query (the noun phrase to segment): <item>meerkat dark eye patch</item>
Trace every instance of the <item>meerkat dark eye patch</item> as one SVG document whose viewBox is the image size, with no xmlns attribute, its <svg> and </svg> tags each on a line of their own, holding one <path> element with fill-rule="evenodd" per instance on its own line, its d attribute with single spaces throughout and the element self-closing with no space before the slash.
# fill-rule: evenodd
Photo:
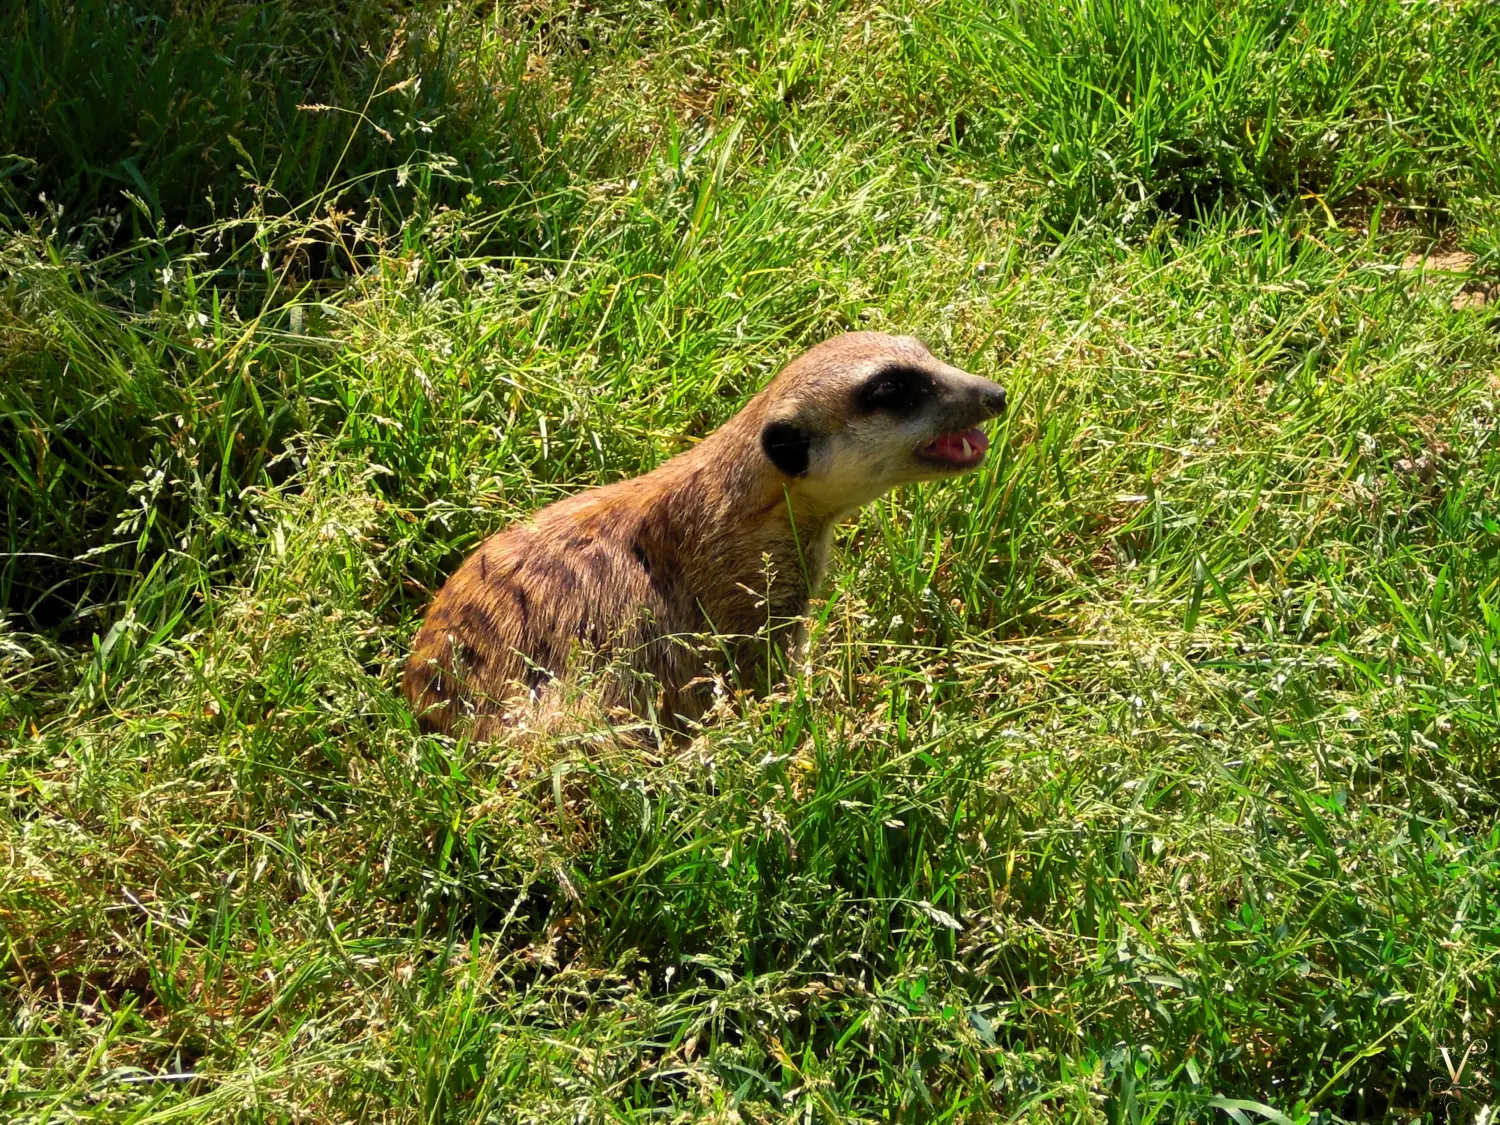
<svg viewBox="0 0 1500 1125">
<path fill-rule="evenodd" d="M 779 470 L 790 477 L 803 476 L 808 470 L 814 433 L 790 421 L 776 421 L 767 424 L 761 431 L 761 446 L 766 455 Z"/>
<path fill-rule="evenodd" d="M 879 370 L 855 391 L 854 408 L 863 413 L 885 411 L 900 415 L 913 414 L 937 395 L 937 388 L 931 375 L 919 368 L 894 365 Z"/>
</svg>

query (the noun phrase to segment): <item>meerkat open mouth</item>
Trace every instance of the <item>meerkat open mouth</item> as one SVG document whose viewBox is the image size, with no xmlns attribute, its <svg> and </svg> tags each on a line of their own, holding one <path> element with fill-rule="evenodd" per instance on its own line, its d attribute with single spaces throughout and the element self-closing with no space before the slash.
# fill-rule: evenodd
<svg viewBox="0 0 1500 1125">
<path fill-rule="evenodd" d="M 982 463 L 989 445 L 989 439 L 981 429 L 976 428 L 964 431 L 942 434 L 918 446 L 914 452 L 917 459 L 930 463 L 956 469 L 970 469 Z"/>
</svg>

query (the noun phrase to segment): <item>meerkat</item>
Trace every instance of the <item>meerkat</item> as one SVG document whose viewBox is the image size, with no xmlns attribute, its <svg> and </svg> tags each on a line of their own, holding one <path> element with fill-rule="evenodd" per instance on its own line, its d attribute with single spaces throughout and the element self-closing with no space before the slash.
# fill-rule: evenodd
<svg viewBox="0 0 1500 1125">
<path fill-rule="evenodd" d="M 414 641 L 404 674 L 403 690 L 425 729 L 449 733 L 467 718 L 474 738 L 489 738 L 581 667 L 605 670 L 600 703 L 681 733 L 700 718 L 713 700 L 713 675 L 731 675 L 752 691 L 764 689 L 773 647 L 786 651 L 824 577 L 835 525 L 861 507 L 902 484 L 958 476 L 982 464 L 989 442 L 979 426 L 1003 413 L 1007 394 L 1001 386 L 942 362 L 915 338 L 860 331 L 829 339 L 796 358 L 720 429 L 649 473 L 566 498 L 493 535 L 468 557 L 437 594 Z"/>
</svg>

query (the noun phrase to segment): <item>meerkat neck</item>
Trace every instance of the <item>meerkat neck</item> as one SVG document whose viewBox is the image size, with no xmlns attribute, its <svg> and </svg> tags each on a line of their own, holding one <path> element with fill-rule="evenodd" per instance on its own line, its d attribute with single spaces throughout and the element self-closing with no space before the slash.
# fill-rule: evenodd
<svg viewBox="0 0 1500 1125">
<path fill-rule="evenodd" d="M 805 612 L 808 599 L 818 592 L 826 568 L 835 514 L 816 511 L 759 452 L 757 419 L 738 417 L 667 466 L 672 478 L 665 482 L 670 502 L 681 506 L 680 517 L 672 521 L 684 537 L 682 561 L 692 572 L 692 585 L 697 590 L 755 591 L 777 616 L 797 616 Z M 720 627 L 741 629 L 746 622 L 734 620 Z"/>
</svg>

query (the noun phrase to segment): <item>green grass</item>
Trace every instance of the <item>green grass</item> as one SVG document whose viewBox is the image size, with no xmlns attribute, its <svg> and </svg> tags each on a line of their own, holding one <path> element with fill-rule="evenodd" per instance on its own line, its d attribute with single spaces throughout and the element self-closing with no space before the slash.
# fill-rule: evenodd
<svg viewBox="0 0 1500 1125">
<path fill-rule="evenodd" d="M 1072 4 L 710 2 L 432 6 L 31 1 L 10 6 L 0 48 L 0 1019 L 0 1109 L 15 1122 L 1153 1121 L 1490 1121 L 1500 1032 L 1500 304 L 1500 8 L 1479 2 L 1103 0 Z M 428 596 L 484 534 L 554 498 L 647 469 L 728 417 L 780 364 L 825 335 L 859 325 L 913 332 L 1013 396 L 989 464 L 966 481 L 887 497 L 843 531 L 807 665 L 772 699 L 732 706 L 675 758 L 578 741 L 524 750 L 422 737 L 394 691 L 401 658 Z M 1477 1043 L 1454 1092 L 1444 1067 Z"/>
</svg>

